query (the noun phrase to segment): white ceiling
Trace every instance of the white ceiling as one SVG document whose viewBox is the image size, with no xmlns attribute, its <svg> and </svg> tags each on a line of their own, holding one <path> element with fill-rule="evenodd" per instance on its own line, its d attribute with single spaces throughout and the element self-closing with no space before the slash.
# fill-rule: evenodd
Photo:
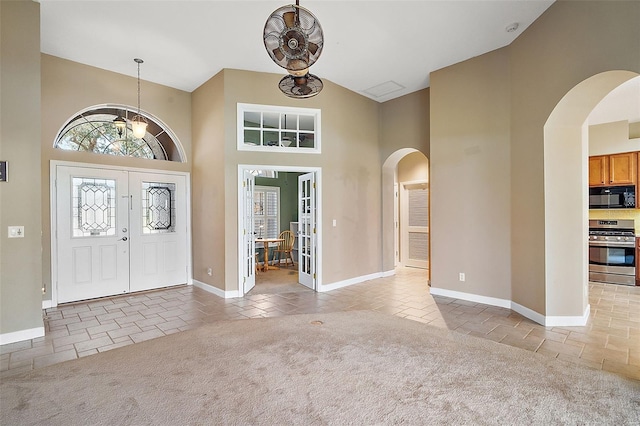
<svg viewBox="0 0 640 426">
<path fill-rule="evenodd" d="M 265 22 L 272 11 L 291 2 L 266 0 L 254 1 L 187 0 L 177 1 L 140 0 L 136 1 L 102 0 L 39 0 L 41 7 L 41 52 L 81 63 L 132 76 L 138 71 L 132 58 L 142 58 L 141 79 L 191 92 L 224 68 L 230 68 L 286 74 L 284 70 L 271 61 L 263 45 L 262 34 Z M 508 45 L 552 4 L 554 0 L 429 0 L 425 1 L 303 0 L 299 3 L 316 16 L 323 28 L 325 40 L 322 55 L 311 69 L 312 73 L 377 101 L 382 102 L 428 87 L 430 72 Z M 376 86 L 395 88 L 392 92 L 375 97 Z M 506 26 L 518 22 L 520 27 L 514 32 L 506 32 Z"/>
</svg>

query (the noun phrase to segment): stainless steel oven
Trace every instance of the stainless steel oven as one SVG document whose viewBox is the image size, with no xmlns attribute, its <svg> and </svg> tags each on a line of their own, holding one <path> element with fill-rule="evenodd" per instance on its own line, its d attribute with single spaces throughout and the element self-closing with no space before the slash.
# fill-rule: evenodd
<svg viewBox="0 0 640 426">
<path fill-rule="evenodd" d="M 589 220 L 589 280 L 594 281 L 627 285 L 635 285 L 635 278 L 637 263 L 635 247 L 635 229 L 633 220 Z"/>
</svg>

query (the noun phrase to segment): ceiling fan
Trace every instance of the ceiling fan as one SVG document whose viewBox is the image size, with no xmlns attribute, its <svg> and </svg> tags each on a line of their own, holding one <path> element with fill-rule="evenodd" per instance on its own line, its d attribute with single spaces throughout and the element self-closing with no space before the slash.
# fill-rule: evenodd
<svg viewBox="0 0 640 426">
<path fill-rule="evenodd" d="M 318 20 L 311 12 L 300 6 L 298 0 L 295 5 L 282 6 L 271 13 L 265 24 L 263 35 L 263 39 L 266 50 L 274 62 L 289 72 L 279 83 L 280 90 L 286 95 L 293 98 L 306 98 L 314 96 L 322 90 L 323 84 L 319 77 L 309 73 L 309 67 L 314 64 L 321 55 L 324 41 L 323 32 Z"/>
</svg>

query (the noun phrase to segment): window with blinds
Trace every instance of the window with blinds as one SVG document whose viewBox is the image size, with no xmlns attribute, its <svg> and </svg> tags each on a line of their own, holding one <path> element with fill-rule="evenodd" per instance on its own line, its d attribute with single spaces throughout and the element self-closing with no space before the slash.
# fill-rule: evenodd
<svg viewBox="0 0 640 426">
<path fill-rule="evenodd" d="M 277 238 L 280 232 L 279 225 L 279 210 L 280 188 L 276 187 L 254 186 L 254 231 L 257 238 Z"/>
</svg>

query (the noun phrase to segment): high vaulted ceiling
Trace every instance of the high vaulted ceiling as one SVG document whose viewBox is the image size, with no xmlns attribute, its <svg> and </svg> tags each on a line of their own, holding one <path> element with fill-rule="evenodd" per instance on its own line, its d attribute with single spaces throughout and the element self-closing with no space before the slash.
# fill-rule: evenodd
<svg viewBox="0 0 640 426">
<path fill-rule="evenodd" d="M 41 7 L 41 48 L 44 53 L 135 77 L 137 70 L 133 58 L 142 58 L 141 79 L 192 92 L 223 68 L 230 68 L 285 74 L 285 70 L 272 62 L 264 48 L 262 34 L 265 22 L 272 11 L 291 2 L 266 0 L 256 1 L 184 0 L 180 1 L 58 0 L 39 0 Z M 299 5 L 311 11 L 323 26 L 325 42 L 322 54 L 311 70 L 313 74 L 380 102 L 404 95 L 429 86 L 429 73 L 436 70 L 508 45 L 552 4 L 554 0 L 500 0 L 363 1 L 302 0 Z M 520 24 L 515 32 L 507 32 L 506 27 L 514 23 Z"/>
</svg>

